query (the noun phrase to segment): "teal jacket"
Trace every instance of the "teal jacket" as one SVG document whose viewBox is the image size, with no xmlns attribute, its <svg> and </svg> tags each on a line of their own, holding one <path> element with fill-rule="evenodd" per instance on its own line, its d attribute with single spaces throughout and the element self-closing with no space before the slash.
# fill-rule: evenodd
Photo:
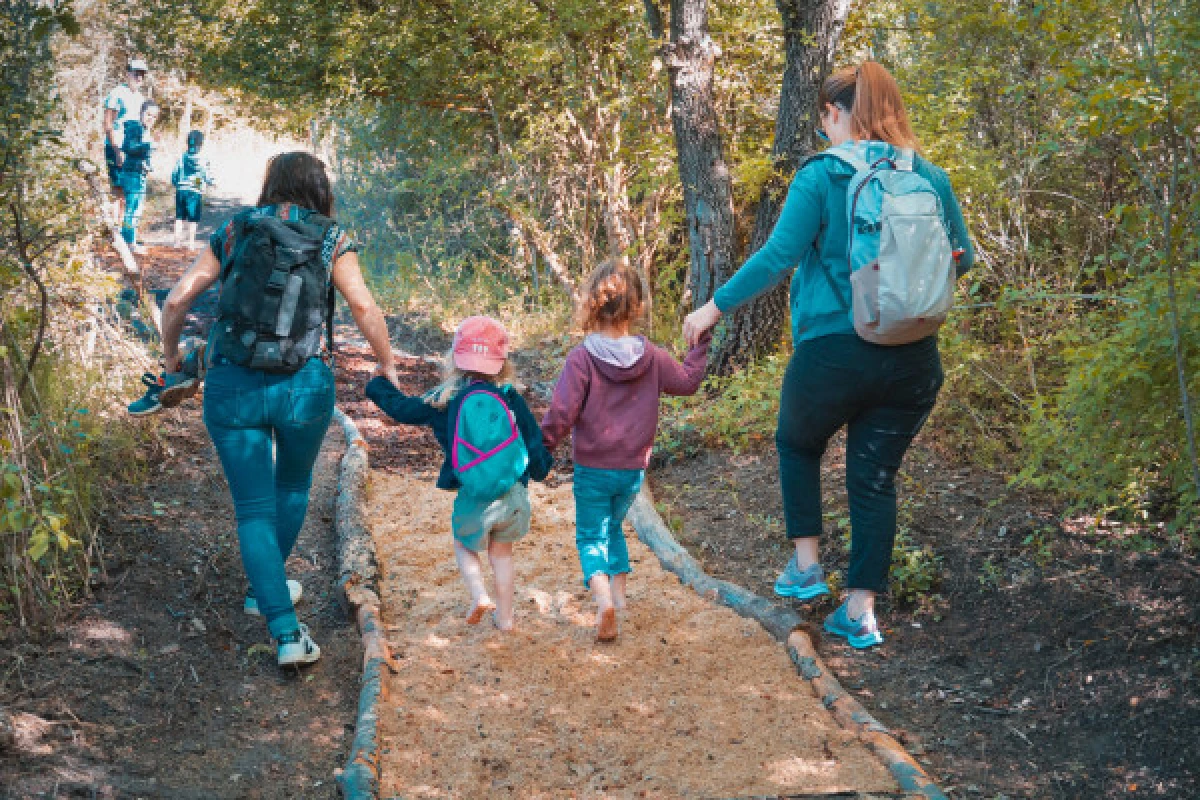
<svg viewBox="0 0 1200 800">
<path fill-rule="evenodd" d="M 726 314 L 779 283 L 789 270 L 796 269 L 789 289 L 793 343 L 830 335 L 855 333 L 851 313 L 839 303 L 820 266 L 823 262 L 845 298 L 851 297 L 847 250 L 846 194 L 854 169 L 834 157 L 816 157 L 805 163 L 795 174 L 777 224 L 767 242 L 713 295 L 716 306 Z M 974 255 L 960 207 L 945 172 L 919 156 L 914 160 L 914 171 L 926 178 L 941 198 L 952 249 L 963 251 L 958 261 L 959 276 L 973 265 Z M 885 142 L 872 142 L 868 144 L 873 158 L 894 155 L 894 148 Z"/>
</svg>

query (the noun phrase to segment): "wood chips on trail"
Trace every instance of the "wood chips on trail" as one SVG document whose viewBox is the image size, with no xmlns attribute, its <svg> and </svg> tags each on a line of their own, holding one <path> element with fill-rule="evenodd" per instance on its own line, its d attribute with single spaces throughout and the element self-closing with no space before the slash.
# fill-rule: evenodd
<svg viewBox="0 0 1200 800">
<path fill-rule="evenodd" d="M 575 547 L 572 487 L 531 485 L 534 513 L 531 533 L 516 546 L 517 632 L 505 635 L 489 624 L 466 626 L 467 596 L 453 562 L 449 521 L 453 494 L 434 489 L 432 477 L 372 473 L 371 516 L 382 570 L 385 620 L 400 670 L 388 679 L 388 698 L 382 713 L 383 797 L 432 798 L 736 797 L 845 791 L 894 792 L 897 787 L 883 766 L 848 733 L 840 729 L 794 670 L 783 647 L 753 622 L 706 601 L 662 569 L 654 555 L 630 535 L 629 610 L 622 615 L 620 639 L 602 646 L 593 642 L 594 609 L 581 581 Z"/>
</svg>

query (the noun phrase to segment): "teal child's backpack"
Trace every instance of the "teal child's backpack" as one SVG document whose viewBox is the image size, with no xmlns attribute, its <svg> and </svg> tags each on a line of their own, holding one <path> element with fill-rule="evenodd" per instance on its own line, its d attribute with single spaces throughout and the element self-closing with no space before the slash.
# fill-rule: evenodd
<svg viewBox="0 0 1200 800">
<path fill-rule="evenodd" d="M 499 391 L 477 384 L 470 388 L 460 404 L 454 421 L 451 442 L 451 466 L 461 485 L 460 491 L 485 501 L 497 499 L 510 490 L 526 471 L 529 461 L 527 449 L 511 411 Z"/>
<path fill-rule="evenodd" d="M 852 313 L 856 333 L 867 341 L 885 346 L 912 343 L 935 333 L 951 310 L 955 285 L 955 265 L 940 198 L 931 183 L 913 170 L 914 153 L 911 149 L 896 148 L 894 156 L 873 157 L 871 151 L 879 143 L 858 142 L 832 147 L 820 154 L 838 159 L 855 169 L 847 194 L 848 248 L 847 252 L 853 303 L 848 303 L 826 268 L 825 274 L 841 306 Z"/>
</svg>

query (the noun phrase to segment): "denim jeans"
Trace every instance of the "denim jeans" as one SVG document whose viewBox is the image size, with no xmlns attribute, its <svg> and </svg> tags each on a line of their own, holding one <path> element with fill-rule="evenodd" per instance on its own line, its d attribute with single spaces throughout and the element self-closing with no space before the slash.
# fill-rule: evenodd
<svg viewBox="0 0 1200 800">
<path fill-rule="evenodd" d="M 128 172 L 121 172 L 121 185 L 124 190 L 125 200 L 125 211 L 121 227 L 122 238 L 131 246 L 137 244 L 137 230 L 142 215 L 147 183 L 146 177 L 140 174 Z"/>
<path fill-rule="evenodd" d="M 644 470 L 592 468 L 575 464 L 573 488 L 576 514 L 576 540 L 585 586 L 595 574 L 615 575 L 631 572 L 622 524 L 643 482 Z"/>
<path fill-rule="evenodd" d="M 308 505 L 313 469 L 334 409 L 334 379 L 329 367 L 315 357 L 295 374 L 274 374 L 217 361 L 207 372 L 204 394 L 204 420 L 219 456 L 234 503 L 242 561 L 259 606 L 273 637 L 298 629 L 298 621 L 288 591 L 284 566 L 303 524 Z"/>
<path fill-rule="evenodd" d="M 903 346 L 882 346 L 869 343 L 854 335 L 832 335 L 798 343 L 783 380 L 776 439 L 787 536 L 791 539 L 821 536 L 822 528 L 820 462 L 830 438 L 842 427 L 847 425 L 846 478 L 852 533 L 847 588 L 886 591 L 896 527 L 895 475 L 907 450 L 933 408 L 944 378 L 935 336 Z"/>
</svg>

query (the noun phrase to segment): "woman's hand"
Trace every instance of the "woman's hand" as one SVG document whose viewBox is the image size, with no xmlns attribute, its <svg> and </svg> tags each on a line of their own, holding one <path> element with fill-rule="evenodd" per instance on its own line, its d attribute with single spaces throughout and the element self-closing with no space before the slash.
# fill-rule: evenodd
<svg viewBox="0 0 1200 800">
<path fill-rule="evenodd" d="M 164 354 L 163 362 L 165 374 L 170 374 L 181 371 L 182 358 L 177 350 L 170 354 Z"/>
<path fill-rule="evenodd" d="M 385 377 L 399 390 L 398 374 L 394 365 L 385 365 L 381 363 L 376 365 L 371 377 Z"/>
<path fill-rule="evenodd" d="M 687 346 L 694 347 L 704 333 L 712 329 L 721 318 L 722 313 L 711 299 L 709 302 L 686 317 L 683 326 L 683 332 Z"/>
</svg>

